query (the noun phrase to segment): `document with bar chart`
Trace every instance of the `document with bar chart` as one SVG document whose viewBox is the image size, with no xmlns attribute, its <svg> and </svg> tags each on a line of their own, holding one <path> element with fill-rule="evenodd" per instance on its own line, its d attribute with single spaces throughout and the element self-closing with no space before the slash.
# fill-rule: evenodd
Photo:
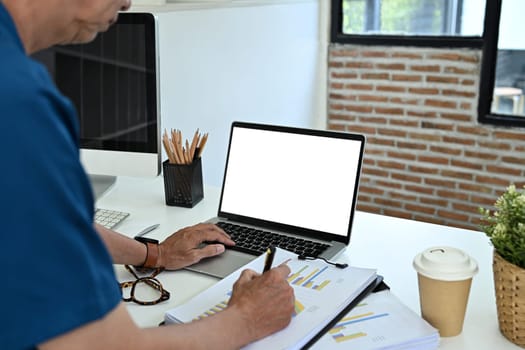
<svg viewBox="0 0 525 350">
<path fill-rule="evenodd" d="M 357 349 L 362 350 L 385 349 L 413 349 L 430 350 L 437 349 L 439 345 L 439 332 L 397 299 L 389 290 L 377 293 L 373 293 L 368 296 L 341 319 L 320 339 L 310 348 L 315 350 L 330 349 Z"/>
<path fill-rule="evenodd" d="M 243 348 L 252 350 L 261 349 L 299 349 L 311 340 L 357 297 L 362 292 L 376 280 L 376 269 L 362 268 L 350 266 L 344 269 L 337 268 L 321 260 L 299 260 L 296 254 L 278 248 L 274 261 L 274 266 L 286 262 L 291 271 L 288 280 L 295 292 L 295 306 L 290 325 L 286 328 L 274 334 L 253 343 Z M 167 311 L 165 315 L 165 323 L 186 323 L 213 316 L 226 308 L 232 293 L 232 286 L 244 269 L 249 268 L 259 272 L 263 270 L 265 256 L 263 255 L 236 271 L 208 289 L 199 294 L 184 304 Z"/>
</svg>

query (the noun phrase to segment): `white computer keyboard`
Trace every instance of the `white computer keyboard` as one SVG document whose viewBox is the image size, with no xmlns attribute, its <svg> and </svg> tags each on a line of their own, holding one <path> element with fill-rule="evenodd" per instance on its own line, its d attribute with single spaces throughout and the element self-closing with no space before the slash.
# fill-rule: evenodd
<svg viewBox="0 0 525 350">
<path fill-rule="evenodd" d="M 123 221 L 126 218 L 130 215 L 130 213 L 113 210 L 97 208 L 95 210 L 95 216 L 94 221 L 99 224 L 109 229 L 113 228 Z"/>
</svg>

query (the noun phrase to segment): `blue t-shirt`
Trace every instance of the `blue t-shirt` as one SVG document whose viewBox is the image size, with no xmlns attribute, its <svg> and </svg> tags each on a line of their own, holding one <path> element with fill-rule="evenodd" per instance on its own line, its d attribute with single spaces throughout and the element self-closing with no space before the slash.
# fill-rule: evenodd
<svg viewBox="0 0 525 350">
<path fill-rule="evenodd" d="M 121 295 L 113 269 L 111 258 L 103 242 L 93 227 L 93 197 L 87 177 L 80 163 L 78 147 L 79 125 L 72 104 L 59 93 L 44 67 L 27 56 L 10 15 L 0 2 L 0 163 L 0 234 L 2 247 L 0 251 L 0 276 L 2 287 L 0 291 L 0 349 L 31 349 L 40 343 L 102 317 L 115 308 L 120 301 Z"/>
</svg>

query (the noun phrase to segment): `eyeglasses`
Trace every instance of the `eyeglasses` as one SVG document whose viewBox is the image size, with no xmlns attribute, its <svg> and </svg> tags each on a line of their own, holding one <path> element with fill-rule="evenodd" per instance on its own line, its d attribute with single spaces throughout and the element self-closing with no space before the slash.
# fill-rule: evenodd
<svg viewBox="0 0 525 350">
<path fill-rule="evenodd" d="M 163 271 L 163 268 L 156 268 L 150 276 L 140 277 L 136 273 L 131 266 L 125 264 L 125 268 L 137 279 L 133 281 L 121 282 L 120 285 L 122 296 L 122 301 L 129 302 L 131 301 L 141 305 L 154 305 L 167 300 L 170 298 L 170 293 L 164 289 L 159 280 L 154 278 Z M 126 289 L 131 288 L 129 292 L 129 298 L 124 295 Z"/>
</svg>

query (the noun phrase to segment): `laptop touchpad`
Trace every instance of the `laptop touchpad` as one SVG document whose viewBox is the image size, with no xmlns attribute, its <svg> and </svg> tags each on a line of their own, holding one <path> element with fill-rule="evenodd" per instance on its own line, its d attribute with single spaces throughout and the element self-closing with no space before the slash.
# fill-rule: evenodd
<svg viewBox="0 0 525 350">
<path fill-rule="evenodd" d="M 256 258 L 256 256 L 252 256 L 241 252 L 230 250 L 226 250 L 225 252 L 217 256 L 206 258 L 195 264 L 184 268 L 187 270 L 193 271 L 220 278 L 223 278 L 230 274 L 234 271 Z"/>
</svg>

